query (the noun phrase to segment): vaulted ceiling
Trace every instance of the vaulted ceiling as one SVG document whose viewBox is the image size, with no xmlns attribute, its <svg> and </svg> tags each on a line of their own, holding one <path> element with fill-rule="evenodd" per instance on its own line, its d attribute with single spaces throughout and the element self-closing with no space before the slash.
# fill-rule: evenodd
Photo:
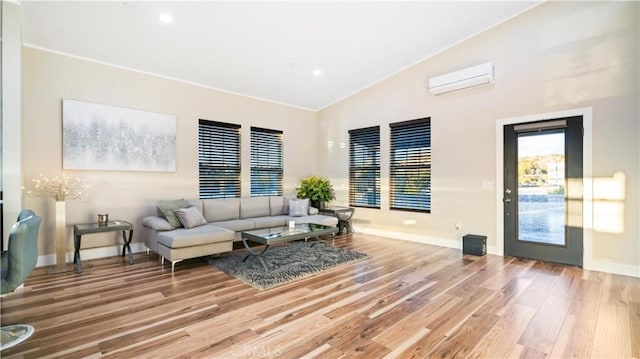
<svg viewBox="0 0 640 359">
<path fill-rule="evenodd" d="M 485 1 L 365 2 L 175 2 L 153 1 L 114 2 L 80 1 L 67 2 L 49 1 L 22 1 L 23 39 L 26 45 L 67 54 L 269 101 L 312 110 L 318 110 L 365 88 L 445 49 L 536 6 L 540 1 Z"/>
</svg>

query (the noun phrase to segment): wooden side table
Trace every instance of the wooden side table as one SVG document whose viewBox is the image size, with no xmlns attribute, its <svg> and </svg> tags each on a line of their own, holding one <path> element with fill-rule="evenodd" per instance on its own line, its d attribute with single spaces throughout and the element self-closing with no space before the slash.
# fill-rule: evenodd
<svg viewBox="0 0 640 359">
<path fill-rule="evenodd" d="M 323 213 L 335 215 L 338 219 L 338 222 L 339 234 L 345 234 L 353 232 L 353 228 L 351 224 L 351 219 L 356 209 L 352 207 L 340 207 L 336 206 L 334 207 L 327 207 L 321 210 Z"/>
<path fill-rule="evenodd" d="M 133 254 L 130 245 L 133 234 L 133 228 L 132 224 L 126 221 L 110 221 L 105 224 L 92 223 L 84 224 L 78 224 L 74 225 L 74 245 L 75 249 L 74 254 L 74 262 L 76 265 L 77 274 L 82 272 L 81 265 L 80 251 L 81 245 L 81 239 L 82 235 L 89 234 L 121 231 L 123 240 L 122 258 L 125 256 L 126 251 L 128 251 L 129 263 L 133 265 Z"/>
</svg>

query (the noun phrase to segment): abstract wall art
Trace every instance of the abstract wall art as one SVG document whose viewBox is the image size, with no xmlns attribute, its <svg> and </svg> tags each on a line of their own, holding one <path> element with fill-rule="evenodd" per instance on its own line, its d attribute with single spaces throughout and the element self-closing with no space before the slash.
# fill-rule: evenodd
<svg viewBox="0 0 640 359">
<path fill-rule="evenodd" d="M 63 168 L 71 170 L 100 170 L 176 172 L 176 117 L 171 115 L 67 99 L 63 99 Z"/>
</svg>

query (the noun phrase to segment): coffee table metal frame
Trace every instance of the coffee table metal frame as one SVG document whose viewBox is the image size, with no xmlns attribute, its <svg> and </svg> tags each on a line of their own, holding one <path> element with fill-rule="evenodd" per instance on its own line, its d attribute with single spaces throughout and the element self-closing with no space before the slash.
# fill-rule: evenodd
<svg viewBox="0 0 640 359">
<path fill-rule="evenodd" d="M 307 224 L 297 224 L 293 230 L 290 230 L 288 226 L 281 226 L 263 229 L 244 231 L 241 232 L 242 242 L 248 253 L 242 261 L 245 262 L 249 257 L 254 256 L 260 260 L 264 268 L 268 270 L 268 268 L 261 256 L 266 252 L 271 245 L 304 239 L 305 241 L 310 238 L 318 238 L 325 235 L 332 235 L 333 240 L 338 231 L 338 227 L 311 223 Z M 251 241 L 265 246 L 260 250 L 252 250 L 247 241 Z M 313 246 L 318 242 L 315 242 L 310 245 Z"/>
</svg>

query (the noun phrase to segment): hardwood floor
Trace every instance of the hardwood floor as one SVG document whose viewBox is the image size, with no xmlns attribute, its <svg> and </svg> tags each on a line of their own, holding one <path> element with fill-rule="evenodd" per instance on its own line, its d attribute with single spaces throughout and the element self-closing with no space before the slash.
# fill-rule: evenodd
<svg viewBox="0 0 640 359">
<path fill-rule="evenodd" d="M 2 324 L 31 323 L 37 331 L 27 342 L 1 353 L 3 358 L 269 358 L 273 357 L 290 358 L 400 358 L 453 357 L 486 358 L 515 357 L 556 358 L 640 358 L 640 279 L 583 270 L 578 268 L 530 260 L 489 255 L 483 257 L 465 256 L 458 250 L 358 234 L 336 238 L 335 245 L 369 253 L 370 259 L 264 291 L 257 290 L 197 259 L 179 263 L 173 275 L 167 265 L 160 267 L 157 255 L 136 254 L 134 266 L 119 257 L 83 262 L 84 273 L 46 274 L 47 268 L 37 268 L 22 289 L 1 299 Z"/>
</svg>

